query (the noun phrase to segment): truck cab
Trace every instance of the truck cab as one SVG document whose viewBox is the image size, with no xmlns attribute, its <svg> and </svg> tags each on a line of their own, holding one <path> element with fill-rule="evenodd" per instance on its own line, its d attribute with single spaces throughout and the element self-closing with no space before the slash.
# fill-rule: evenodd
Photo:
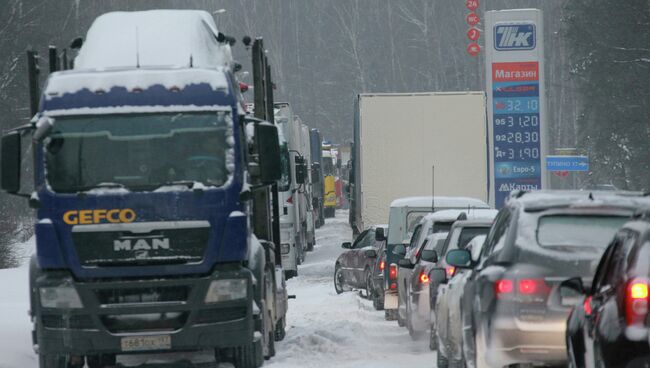
<svg viewBox="0 0 650 368">
<path fill-rule="evenodd" d="M 92 68 L 90 54 L 81 53 L 77 69 L 52 73 L 45 84 L 37 113 L 29 124 L 7 132 L 2 139 L 2 188 L 7 192 L 29 198 L 30 205 L 36 209 L 36 255 L 30 265 L 31 318 L 34 324 L 33 339 L 41 367 L 53 368 L 115 365 L 116 355 L 213 349 L 217 361 L 226 354 L 238 368 L 258 367 L 269 352 L 277 327 L 270 315 L 283 319 L 284 311 L 273 310 L 280 281 L 268 250 L 279 255 L 269 237 L 257 240 L 255 217 L 264 209 L 269 216 L 271 204 L 255 201 L 256 192 L 265 192 L 277 183 L 280 164 L 277 128 L 273 124 L 245 119 L 234 73 L 225 65 L 197 66 L 206 61 L 188 54 L 187 66 Z M 122 28 L 141 23 L 142 17 L 181 19 L 200 23 L 198 29 L 218 38 L 208 13 L 163 11 L 110 14 L 97 19 L 100 30 L 123 14 Z M 24 192 L 20 174 L 25 139 L 32 146 L 34 178 L 31 192 Z M 87 40 L 102 38 L 92 26 Z M 91 41 L 85 50 L 91 50 L 97 45 Z"/>
</svg>

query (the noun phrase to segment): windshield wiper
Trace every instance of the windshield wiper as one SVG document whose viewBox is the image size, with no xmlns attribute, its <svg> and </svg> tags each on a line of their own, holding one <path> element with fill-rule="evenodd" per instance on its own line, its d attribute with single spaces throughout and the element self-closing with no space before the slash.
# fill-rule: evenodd
<svg viewBox="0 0 650 368">
<path fill-rule="evenodd" d="M 179 180 L 177 181 L 171 181 L 160 184 L 158 188 L 170 186 L 185 186 L 191 189 L 194 187 L 195 183 L 194 181 L 186 180 Z"/>
</svg>

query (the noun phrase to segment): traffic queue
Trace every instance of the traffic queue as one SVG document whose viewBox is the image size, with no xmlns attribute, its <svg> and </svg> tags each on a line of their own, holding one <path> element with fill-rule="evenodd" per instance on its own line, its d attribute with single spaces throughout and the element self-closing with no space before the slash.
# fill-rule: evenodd
<svg viewBox="0 0 650 368">
<path fill-rule="evenodd" d="M 648 293 L 650 270 L 650 198 L 638 192 L 544 190 L 540 191 L 513 191 L 499 212 L 478 199 L 455 197 L 412 197 L 396 199 L 390 204 L 389 225 L 374 225 L 365 230 L 351 243 L 342 243 L 347 250 L 336 260 L 334 282 L 337 293 L 355 289 L 361 290 L 377 310 L 384 310 L 386 320 L 396 320 L 399 326 L 406 327 L 414 341 L 428 334 L 430 349 L 436 351 L 437 368 L 456 367 L 555 366 L 592 367 L 646 366 L 650 360 Z"/>
</svg>

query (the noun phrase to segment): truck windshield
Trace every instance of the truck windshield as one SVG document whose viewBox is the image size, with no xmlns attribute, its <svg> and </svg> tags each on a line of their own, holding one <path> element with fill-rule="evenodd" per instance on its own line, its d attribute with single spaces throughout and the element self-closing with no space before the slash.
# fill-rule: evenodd
<svg viewBox="0 0 650 368">
<path fill-rule="evenodd" d="M 108 187 L 123 187 L 133 191 L 152 190 L 165 186 L 181 184 L 191 186 L 196 182 L 212 186 L 223 186 L 228 178 L 226 156 L 231 146 L 227 137 L 231 136 L 232 124 L 229 113 L 221 112 L 183 113 L 161 114 L 133 114 L 57 117 L 51 133 L 44 141 L 44 151 L 47 182 L 55 192 L 70 193 Z"/>
</svg>

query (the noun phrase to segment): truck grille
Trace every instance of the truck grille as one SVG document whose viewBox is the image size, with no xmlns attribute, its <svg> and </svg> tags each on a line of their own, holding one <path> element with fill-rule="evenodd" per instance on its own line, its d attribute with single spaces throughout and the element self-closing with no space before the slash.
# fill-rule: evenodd
<svg viewBox="0 0 650 368">
<path fill-rule="evenodd" d="M 135 288 L 127 289 L 100 289 L 95 291 L 97 297 L 100 305 L 104 307 L 128 304 L 159 303 L 182 303 L 187 301 L 190 293 L 190 286 L 169 286 L 167 287 Z"/>
<path fill-rule="evenodd" d="M 210 224 L 206 221 L 169 222 L 162 222 L 119 224 L 79 225 L 73 227 L 72 234 L 75 249 L 82 266 L 90 267 L 176 264 L 196 263 L 202 261 L 208 242 L 210 234 Z"/>
<path fill-rule="evenodd" d="M 101 316 L 102 322 L 108 331 L 112 333 L 154 332 L 171 332 L 181 329 L 185 324 L 188 318 L 189 312 L 169 312 L 165 313 L 149 313 L 137 314 L 109 315 Z"/>
</svg>

